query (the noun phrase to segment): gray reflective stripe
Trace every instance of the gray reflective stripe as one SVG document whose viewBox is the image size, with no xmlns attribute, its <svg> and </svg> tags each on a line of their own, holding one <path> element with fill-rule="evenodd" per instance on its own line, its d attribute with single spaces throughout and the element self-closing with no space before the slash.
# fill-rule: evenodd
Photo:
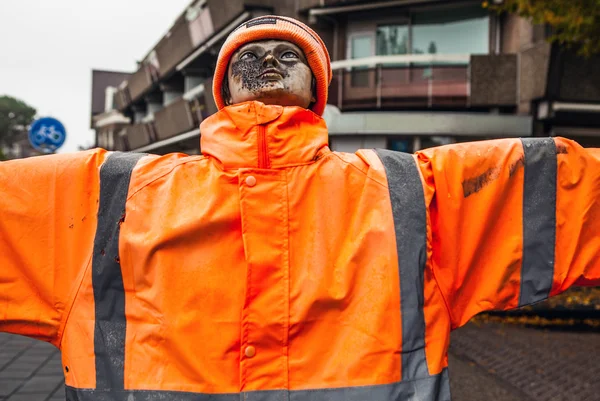
<svg viewBox="0 0 600 401">
<path fill-rule="evenodd" d="M 383 385 L 322 389 L 300 390 L 289 391 L 283 390 L 245 392 L 232 394 L 208 394 L 168 391 L 135 390 L 125 391 L 104 391 L 80 389 L 66 387 L 67 401 L 175 401 L 306 401 L 447 401 L 451 401 L 448 372 L 445 368 L 440 374 L 412 381 L 405 381 Z"/>
<path fill-rule="evenodd" d="M 395 229 L 399 269 L 402 331 L 402 380 L 409 380 L 425 377 L 429 375 L 425 352 L 425 322 L 423 310 L 424 302 L 424 273 L 426 262 L 427 229 L 424 193 L 420 176 L 414 158 L 410 154 L 385 150 L 375 150 L 385 167 L 387 177 Z"/>
<path fill-rule="evenodd" d="M 522 140 L 525 161 L 523 207 L 523 252 L 519 306 L 527 305 L 546 299 L 549 295 L 553 281 L 555 253 L 556 223 L 557 152 L 555 143 L 552 138 L 527 138 Z"/>
<path fill-rule="evenodd" d="M 124 389 L 124 360 L 126 327 L 125 308 L 125 297 L 119 257 L 119 243 L 120 225 L 125 217 L 125 206 L 132 170 L 143 154 L 121 153 L 112 153 L 104 162 L 100 171 L 100 193 L 97 228 L 95 237 L 92 264 L 92 281 L 95 305 L 95 319 L 94 346 L 97 389 Z"/>
</svg>

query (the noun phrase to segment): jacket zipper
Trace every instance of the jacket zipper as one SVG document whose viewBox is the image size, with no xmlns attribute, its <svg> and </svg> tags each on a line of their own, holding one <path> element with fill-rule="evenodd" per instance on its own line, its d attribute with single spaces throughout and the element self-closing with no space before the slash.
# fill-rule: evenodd
<svg viewBox="0 0 600 401">
<path fill-rule="evenodd" d="M 258 128 L 258 167 L 265 169 L 269 167 L 269 160 L 267 151 L 266 134 L 266 127 L 263 125 L 259 125 Z"/>
</svg>

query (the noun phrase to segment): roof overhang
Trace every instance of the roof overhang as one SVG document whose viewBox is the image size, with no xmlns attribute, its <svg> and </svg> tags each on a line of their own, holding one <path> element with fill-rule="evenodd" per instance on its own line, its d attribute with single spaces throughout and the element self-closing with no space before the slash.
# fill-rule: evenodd
<svg viewBox="0 0 600 401">
<path fill-rule="evenodd" d="M 547 125 L 555 127 L 562 126 L 569 127 L 592 128 L 597 131 L 600 127 L 600 103 L 579 103 L 542 101 L 537 104 L 536 115 L 537 119 Z"/>
<path fill-rule="evenodd" d="M 418 5 L 430 3 L 439 2 L 439 0 L 392 0 L 390 1 L 384 1 L 366 2 L 361 4 L 357 4 L 340 6 L 335 6 L 309 9 L 309 18 L 313 21 L 320 16 L 370 10 L 386 8 L 404 6 Z"/>
<path fill-rule="evenodd" d="M 533 118 L 529 116 L 490 114 L 484 113 L 462 112 L 351 112 L 341 113 L 336 107 L 328 105 L 323 116 L 326 121 L 330 136 L 343 135 L 403 135 L 418 136 L 435 135 L 486 137 L 526 137 L 532 135 L 532 124 Z"/>
</svg>

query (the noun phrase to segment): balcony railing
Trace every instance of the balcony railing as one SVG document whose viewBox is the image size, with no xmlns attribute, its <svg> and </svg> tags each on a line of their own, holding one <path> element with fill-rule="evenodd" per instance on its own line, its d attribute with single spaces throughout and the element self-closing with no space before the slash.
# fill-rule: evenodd
<svg viewBox="0 0 600 401">
<path fill-rule="evenodd" d="M 181 97 L 162 109 L 148 115 L 142 120 L 136 124 L 126 124 L 115 133 L 113 141 L 104 135 L 99 135 L 98 146 L 114 150 L 145 151 L 155 151 L 169 145 L 183 141 L 199 135 L 199 124 L 206 118 L 217 111 L 211 91 L 205 88 L 212 88 L 212 80 L 208 79 L 203 83 L 193 88 Z"/>
<path fill-rule="evenodd" d="M 155 48 L 159 63 L 159 73 L 161 77 L 169 72 L 183 59 L 192 52 L 193 48 L 192 39 L 190 35 L 190 30 L 187 22 L 183 17 L 174 25 L 168 35 L 163 38 L 157 45 Z"/>
<path fill-rule="evenodd" d="M 129 89 L 127 84 L 122 84 L 120 88 L 115 92 L 113 102 L 117 110 L 124 110 L 131 102 L 131 98 L 129 93 Z"/>
<path fill-rule="evenodd" d="M 131 125 L 126 128 L 126 134 L 125 138 L 127 142 L 127 148 L 130 150 L 139 148 L 143 146 L 147 145 L 153 141 L 155 137 L 154 128 L 153 123 L 140 123 Z"/>
<path fill-rule="evenodd" d="M 193 129 L 194 127 L 194 121 L 189 103 L 186 99 L 181 98 L 155 113 L 155 125 L 157 137 L 158 140 L 162 140 Z"/>
<path fill-rule="evenodd" d="M 415 108 L 514 107 L 517 103 L 517 57 L 513 54 L 491 55 L 464 55 L 418 54 L 412 55 L 380 56 L 357 59 L 337 61 L 332 63 L 333 75 L 332 84 L 329 91 L 329 103 L 343 110 L 374 109 L 392 109 Z"/>
<path fill-rule="evenodd" d="M 147 91 L 152 84 L 152 79 L 151 74 L 147 65 L 142 64 L 138 70 L 130 77 L 129 82 L 129 93 L 132 101 L 134 101 L 141 95 Z"/>
<path fill-rule="evenodd" d="M 454 107 L 467 105 L 470 92 L 469 78 L 470 62 L 470 55 L 397 55 L 393 56 L 379 56 L 360 59 L 337 61 L 332 63 L 333 79 L 330 91 L 329 103 L 337 106 L 341 109 L 357 109 L 411 107 Z"/>
</svg>

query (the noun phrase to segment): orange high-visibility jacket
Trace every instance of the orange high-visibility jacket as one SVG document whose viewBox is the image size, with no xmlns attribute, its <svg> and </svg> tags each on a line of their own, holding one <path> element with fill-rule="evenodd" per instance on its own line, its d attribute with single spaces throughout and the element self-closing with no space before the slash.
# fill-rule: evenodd
<svg viewBox="0 0 600 401">
<path fill-rule="evenodd" d="M 326 125 L 320 117 L 305 109 L 250 102 L 224 108 L 201 125 L 201 156 L 112 153 L 98 150 L 0 163 L 0 330 L 39 338 L 61 348 L 68 400 L 184 400 L 245 401 L 450 400 L 447 354 L 450 332 L 483 310 L 513 308 L 542 300 L 575 285 L 600 285 L 600 149 L 584 149 L 572 141 L 559 138 L 506 139 L 434 148 L 412 155 L 382 150 L 363 150 L 351 155 L 329 151 Z"/>
</svg>

